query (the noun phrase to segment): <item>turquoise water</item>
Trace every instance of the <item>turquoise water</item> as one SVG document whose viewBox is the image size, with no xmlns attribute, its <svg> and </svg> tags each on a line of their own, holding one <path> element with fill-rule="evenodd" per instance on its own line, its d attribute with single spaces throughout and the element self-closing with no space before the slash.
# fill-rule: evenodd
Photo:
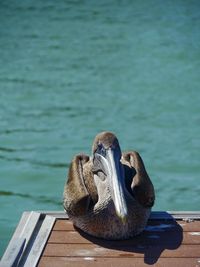
<svg viewBox="0 0 200 267">
<path fill-rule="evenodd" d="M 73 155 L 82 152 L 90 153 L 92 140 L 98 132 L 104 130 L 115 131 L 121 144 L 122 150 L 133 149 L 138 150 L 143 158 L 156 190 L 156 202 L 153 210 L 200 210 L 200 185 L 199 181 L 200 163 L 200 142 L 199 138 L 200 124 L 200 1 L 194 1 L 127 1 L 54 1 L 2 0 L 0 6 L 0 172 L 0 255 L 3 252 L 24 210 L 62 210 L 62 193 L 68 166 Z"/>
</svg>

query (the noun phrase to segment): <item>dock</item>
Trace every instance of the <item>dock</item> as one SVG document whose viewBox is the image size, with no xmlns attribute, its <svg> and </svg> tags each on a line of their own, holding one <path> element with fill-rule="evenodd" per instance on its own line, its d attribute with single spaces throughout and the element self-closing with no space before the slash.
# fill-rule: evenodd
<svg viewBox="0 0 200 267">
<path fill-rule="evenodd" d="M 19 266 L 32 267 L 36 266 L 41 267 L 58 267 L 71 266 L 75 267 L 94 266 L 102 267 L 109 266 L 123 267 L 138 266 L 153 266 L 200 267 L 200 212 L 152 212 L 146 228 L 143 233 L 131 239 L 120 241 L 109 241 L 95 238 L 86 234 L 80 230 L 75 228 L 64 212 L 56 212 L 32 211 L 30 212 L 24 212 L 3 256 L 0 263 L 0 267 L 14 267 Z"/>
</svg>

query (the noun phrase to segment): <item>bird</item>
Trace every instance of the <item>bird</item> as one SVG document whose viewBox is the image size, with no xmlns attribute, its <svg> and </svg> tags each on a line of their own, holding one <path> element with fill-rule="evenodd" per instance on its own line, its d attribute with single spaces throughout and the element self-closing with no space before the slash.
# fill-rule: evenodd
<svg viewBox="0 0 200 267">
<path fill-rule="evenodd" d="M 95 138 L 92 147 L 92 153 L 91 157 L 85 154 L 79 154 L 74 157 L 70 165 L 66 182 L 64 186 L 63 201 L 63 205 L 66 212 L 73 224 L 84 232 L 95 237 L 110 240 L 121 240 L 131 238 L 141 233 L 145 228 L 155 200 L 155 195 L 153 183 L 147 173 L 143 161 L 138 152 L 134 151 L 121 152 L 119 141 L 114 133 L 106 131 L 98 134 Z"/>
</svg>

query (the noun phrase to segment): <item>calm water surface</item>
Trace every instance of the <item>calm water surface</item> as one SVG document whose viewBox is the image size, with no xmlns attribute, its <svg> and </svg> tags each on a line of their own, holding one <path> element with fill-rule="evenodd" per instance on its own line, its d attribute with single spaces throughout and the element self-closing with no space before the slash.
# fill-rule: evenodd
<svg viewBox="0 0 200 267">
<path fill-rule="evenodd" d="M 62 210 L 62 195 L 67 169 L 74 154 L 81 152 L 90 153 L 93 138 L 99 131 L 106 130 L 114 131 L 118 135 L 122 150 L 134 149 L 140 152 L 155 186 L 157 198 L 154 210 L 200 210 L 200 185 L 199 181 L 200 159 L 200 40 L 200 1 L 160 1 L 156 0 L 142 1 L 65 1 L 57 2 L 48 0 L 44 1 L 20 1 L 2 0 L 0 6 L 0 187 L 0 255 L 5 248 L 24 210 Z"/>
</svg>

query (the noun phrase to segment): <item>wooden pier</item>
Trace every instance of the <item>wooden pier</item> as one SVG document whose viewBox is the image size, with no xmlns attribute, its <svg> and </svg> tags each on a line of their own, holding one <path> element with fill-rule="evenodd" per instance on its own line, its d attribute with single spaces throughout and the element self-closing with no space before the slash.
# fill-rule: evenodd
<svg viewBox="0 0 200 267">
<path fill-rule="evenodd" d="M 85 266 L 89 267 L 96 266 L 102 267 L 107 266 L 125 267 L 134 266 L 161 266 L 200 267 L 200 212 L 152 212 L 146 228 L 144 232 L 138 236 L 128 240 L 120 241 L 108 241 L 92 237 L 75 228 L 63 212 L 25 212 L 22 217 L 8 246 L 0 262 L 0 267 L 27 266 L 32 267 L 36 266 L 43 267 L 62 267 L 67 266 L 80 267 Z"/>
</svg>

